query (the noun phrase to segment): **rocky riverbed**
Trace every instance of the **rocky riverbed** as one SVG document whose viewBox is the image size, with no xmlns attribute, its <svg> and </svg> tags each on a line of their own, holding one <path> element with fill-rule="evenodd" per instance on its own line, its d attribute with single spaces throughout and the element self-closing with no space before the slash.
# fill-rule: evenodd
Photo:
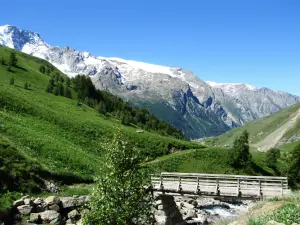
<svg viewBox="0 0 300 225">
<path fill-rule="evenodd" d="M 213 224 L 219 221 L 235 217 L 241 213 L 247 211 L 248 207 L 251 202 L 247 201 L 237 202 L 224 202 L 210 198 L 205 198 L 189 196 L 179 196 L 157 195 L 154 202 L 153 212 L 155 221 L 154 220 L 155 225 L 170 225 L 193 224 Z M 81 225 L 82 223 L 81 217 L 89 210 L 87 204 L 89 200 L 88 196 L 59 197 L 53 196 L 45 198 L 34 198 L 27 196 L 25 196 L 20 199 L 15 201 L 12 208 L 4 220 L 4 222 L 0 222 L 0 225 L 17 225 L 50 224 L 55 224 L 59 225 L 72 224 Z"/>
</svg>

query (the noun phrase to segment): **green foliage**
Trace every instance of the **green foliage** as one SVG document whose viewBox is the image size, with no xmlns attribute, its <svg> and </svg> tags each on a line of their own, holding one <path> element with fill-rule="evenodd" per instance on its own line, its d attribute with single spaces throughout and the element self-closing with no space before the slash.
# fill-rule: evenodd
<svg viewBox="0 0 300 225">
<path fill-rule="evenodd" d="M 44 74 L 45 74 L 46 70 L 45 66 L 43 65 L 41 65 L 39 71 Z"/>
<path fill-rule="evenodd" d="M 120 129 L 118 128 L 112 142 L 106 143 L 104 147 L 107 150 L 105 164 L 105 170 L 99 174 L 95 191 L 92 196 L 90 204 L 91 210 L 84 218 L 84 224 L 115 225 L 142 224 L 150 224 L 151 219 L 151 199 L 144 187 L 150 186 L 149 176 L 141 169 L 139 165 L 141 161 L 141 155 L 137 149 L 131 147 L 125 142 L 121 136 Z"/>
<path fill-rule="evenodd" d="M 11 77 L 9 83 L 10 85 L 14 85 L 14 79 L 15 78 Z"/>
<path fill-rule="evenodd" d="M 267 151 L 266 156 L 266 162 L 269 167 L 275 170 L 277 169 L 277 166 L 278 160 L 280 157 L 280 150 L 276 148 L 271 148 L 271 149 Z"/>
<path fill-rule="evenodd" d="M 13 67 L 16 67 L 17 65 L 18 60 L 17 59 L 15 52 L 11 52 L 9 59 L 9 65 Z"/>
<path fill-rule="evenodd" d="M 37 176 L 65 183 L 90 182 L 95 175 L 99 173 L 103 163 L 103 156 L 107 150 L 102 147 L 101 143 L 111 140 L 114 131 L 113 127 L 120 122 L 112 115 L 104 116 L 98 113 L 92 108 L 75 100 L 50 94 L 45 91 L 52 77 L 56 73 L 57 69 L 44 60 L 40 59 L 19 52 L 15 52 L 18 58 L 18 67 L 14 68 L 15 85 L 9 85 L 9 81 L 11 74 L 6 71 L 6 67 L 0 66 L 0 137 L 4 136 L 8 138 L 16 148 L 17 153 L 25 156 L 29 161 L 37 161 L 46 172 Z M 199 148 L 202 146 L 197 143 L 176 139 L 169 136 L 162 136 L 155 132 L 136 133 L 137 128 L 133 126 L 121 126 L 124 131 L 124 137 L 130 146 L 136 146 L 141 152 L 144 158 L 150 160 L 174 151 L 179 151 L 187 149 Z M 5 47 L 0 47 L 0 57 L 8 58 L 12 50 Z M 38 71 L 41 65 L 51 69 L 51 77 Z M 27 172 L 20 172 L 16 169 L 14 174 L 25 180 Z M 25 81 L 31 84 L 30 92 L 22 88 Z M 73 97 L 77 97 L 72 85 L 70 87 Z M 16 168 L 18 164 L 16 162 L 10 169 Z M 14 185 L 10 191 L 14 191 L 18 186 Z M 54 80 L 53 86 L 57 85 Z M 65 74 L 60 75 L 66 78 Z"/>
<path fill-rule="evenodd" d="M 249 151 L 249 140 L 248 142 L 249 137 L 249 133 L 245 130 L 240 137 L 237 138 L 234 142 L 233 148 L 230 152 L 228 161 L 231 166 L 238 168 L 245 168 L 250 165 L 251 161 L 251 155 Z"/>
<path fill-rule="evenodd" d="M 2 56 L 1 59 L 1 65 L 6 65 L 6 61 Z"/>
<path fill-rule="evenodd" d="M 66 85 L 65 92 L 65 97 L 72 99 L 72 93 L 69 87 L 67 86 Z"/>
<path fill-rule="evenodd" d="M 280 208 L 274 212 L 268 215 L 258 218 L 253 218 L 249 220 L 248 224 L 251 225 L 264 225 L 268 223 L 268 221 L 274 220 L 275 221 L 279 223 L 282 223 L 286 225 L 291 225 L 294 223 L 300 224 L 300 208 L 299 204 L 290 203 Z"/>
<path fill-rule="evenodd" d="M 120 120 L 125 125 L 134 125 L 146 130 L 151 131 L 155 131 L 163 135 L 167 135 L 182 139 L 184 139 L 184 137 L 180 130 L 150 114 L 148 110 L 135 108 L 128 103 L 123 101 L 122 99 L 111 94 L 105 91 L 100 91 L 95 88 L 90 78 L 83 75 L 79 75 L 72 79 L 72 83 L 74 84 L 74 88 L 78 95 L 78 99 L 91 107 L 96 108 L 97 111 L 102 114 L 107 114 Z"/>
<path fill-rule="evenodd" d="M 29 89 L 29 85 L 27 81 L 24 83 L 24 89 L 28 90 Z"/>
<path fill-rule="evenodd" d="M 290 185 L 295 188 L 300 182 L 300 144 L 294 148 L 294 149 L 292 153 L 290 168 L 289 169 L 288 174 Z"/>
<path fill-rule="evenodd" d="M 155 160 L 145 164 L 149 168 L 152 173 L 159 173 L 163 171 L 168 172 L 202 173 L 223 174 L 231 174 L 254 175 L 273 175 L 272 172 L 274 171 L 269 171 L 265 165 L 265 161 L 264 156 L 259 153 L 253 152 L 253 161 L 248 168 L 236 168 L 229 165 L 225 159 L 227 159 L 230 153 L 231 149 L 227 149 L 215 147 L 214 148 L 205 148 L 193 150 L 180 151 L 172 154 L 163 156 L 155 159 Z"/>
</svg>

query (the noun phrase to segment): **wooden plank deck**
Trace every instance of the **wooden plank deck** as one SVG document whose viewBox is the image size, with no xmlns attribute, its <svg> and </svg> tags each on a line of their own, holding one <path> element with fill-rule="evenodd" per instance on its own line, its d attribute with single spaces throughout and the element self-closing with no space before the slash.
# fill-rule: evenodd
<svg viewBox="0 0 300 225">
<path fill-rule="evenodd" d="M 181 173 L 168 173 L 164 172 L 157 175 L 151 175 L 152 191 L 167 193 L 192 194 L 206 196 L 234 197 L 252 199 L 273 198 L 271 197 L 282 196 L 290 192 L 288 188 L 288 182 L 287 177 L 256 176 L 211 174 Z"/>
</svg>

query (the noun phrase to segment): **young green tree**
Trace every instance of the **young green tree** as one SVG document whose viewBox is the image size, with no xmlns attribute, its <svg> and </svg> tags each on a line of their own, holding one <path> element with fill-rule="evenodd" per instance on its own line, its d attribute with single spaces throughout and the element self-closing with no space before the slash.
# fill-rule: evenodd
<svg viewBox="0 0 300 225">
<path fill-rule="evenodd" d="M 71 81 L 70 78 L 66 78 L 66 85 L 69 87 L 71 85 Z"/>
<path fill-rule="evenodd" d="M 6 65 L 6 62 L 4 58 L 2 56 L 1 61 L 2 66 L 3 65 Z"/>
<path fill-rule="evenodd" d="M 62 83 L 59 83 L 57 87 L 58 91 L 59 94 L 57 95 L 64 96 L 65 92 L 64 87 Z"/>
<path fill-rule="evenodd" d="M 45 74 L 46 70 L 46 69 L 44 65 L 41 65 L 39 70 L 40 70 L 41 73 Z"/>
<path fill-rule="evenodd" d="M 294 149 L 292 153 L 292 158 L 291 156 L 292 161 L 289 169 L 288 174 L 289 181 L 291 186 L 295 188 L 296 186 L 300 184 L 300 144 L 298 144 Z"/>
<path fill-rule="evenodd" d="M 14 85 L 14 77 L 11 77 L 9 83 L 10 85 Z"/>
<path fill-rule="evenodd" d="M 271 148 L 266 154 L 266 162 L 269 167 L 275 170 L 277 169 L 277 162 L 280 157 L 280 150 L 276 148 Z"/>
<path fill-rule="evenodd" d="M 13 52 L 10 54 L 9 61 L 9 65 L 13 67 L 16 67 L 17 65 L 17 58 L 15 52 Z"/>
<path fill-rule="evenodd" d="M 72 98 L 72 94 L 70 88 L 67 86 L 66 85 L 65 92 L 65 97 L 70 98 Z"/>
<path fill-rule="evenodd" d="M 97 185 L 91 198 L 90 205 L 91 211 L 84 216 L 83 221 L 84 224 L 110 225 L 128 225 L 132 224 L 145 225 L 151 224 L 152 215 L 151 210 L 151 206 L 152 202 L 150 197 L 145 188 L 149 183 L 148 177 L 144 170 L 139 166 L 141 162 L 138 149 L 131 148 L 123 140 L 121 136 L 120 128 L 118 128 L 112 142 L 106 143 L 104 146 L 107 152 L 105 163 L 105 168 L 97 180 Z"/>
<path fill-rule="evenodd" d="M 249 133 L 245 130 L 240 137 L 239 137 L 235 139 L 233 149 L 230 151 L 229 156 L 229 164 L 237 168 L 246 168 L 251 162 L 251 155 L 249 151 L 249 143 L 248 139 L 249 137 Z"/>
<path fill-rule="evenodd" d="M 48 86 L 47 84 L 46 92 L 52 93 L 55 85 L 54 84 L 54 80 L 52 77 L 49 81 Z"/>
<path fill-rule="evenodd" d="M 27 80 L 24 84 L 24 89 L 28 90 L 29 88 L 29 86 Z"/>
</svg>

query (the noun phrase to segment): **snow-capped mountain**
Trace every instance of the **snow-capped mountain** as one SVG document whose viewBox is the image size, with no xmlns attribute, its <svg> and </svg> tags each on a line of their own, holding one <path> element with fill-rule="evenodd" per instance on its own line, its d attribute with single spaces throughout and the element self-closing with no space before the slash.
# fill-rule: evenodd
<svg viewBox="0 0 300 225">
<path fill-rule="evenodd" d="M 37 33 L 19 29 L 16 27 L 7 25 L 0 27 L 0 44 L 46 60 L 71 77 L 81 73 L 90 76 L 96 87 L 100 89 L 104 89 L 129 101 L 138 106 L 147 108 L 158 117 L 168 122 L 181 129 L 188 138 L 198 138 L 206 136 L 218 135 L 227 131 L 233 127 L 241 125 L 252 120 L 266 116 L 292 104 L 300 101 L 300 97 L 291 95 L 283 92 L 273 91 L 266 88 L 258 88 L 245 84 L 224 84 L 201 80 L 190 71 L 179 68 L 174 68 L 118 58 L 96 57 L 87 52 L 81 52 L 68 47 L 53 47 L 46 43 Z"/>
</svg>

